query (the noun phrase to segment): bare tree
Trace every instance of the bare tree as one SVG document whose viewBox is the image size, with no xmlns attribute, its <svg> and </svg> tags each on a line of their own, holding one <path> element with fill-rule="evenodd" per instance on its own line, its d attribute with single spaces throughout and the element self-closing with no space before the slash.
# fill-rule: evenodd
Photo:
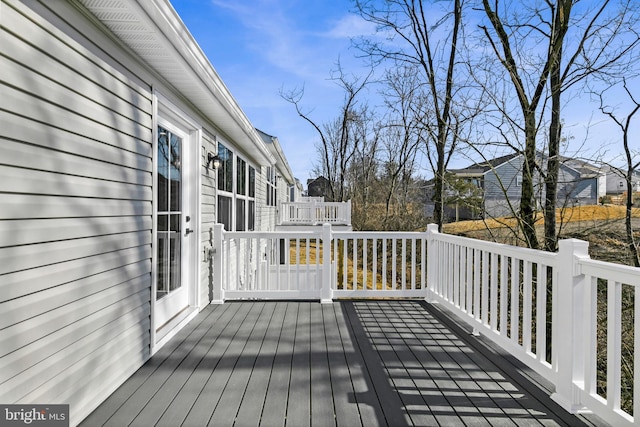
<svg viewBox="0 0 640 427">
<path fill-rule="evenodd" d="M 344 91 L 344 99 L 338 116 L 333 122 L 321 124 L 317 123 L 310 117 L 310 113 L 302 110 L 300 103 L 304 95 L 304 87 L 291 90 L 287 92 L 281 89 L 280 96 L 294 105 L 299 116 L 312 125 L 319 135 L 321 140 L 318 149 L 320 157 L 320 173 L 327 178 L 330 184 L 330 197 L 332 201 L 345 201 L 347 196 L 345 184 L 352 159 L 358 149 L 354 133 L 354 127 L 367 113 L 367 106 L 360 103 L 358 96 L 368 83 L 371 74 L 363 78 L 345 75 L 338 62 L 338 69 L 332 78 Z"/>
<path fill-rule="evenodd" d="M 559 60 L 558 46 L 552 44 L 550 40 L 557 40 L 558 36 L 550 38 L 546 57 L 534 66 L 520 56 L 525 50 L 525 41 L 529 35 L 536 32 L 539 25 L 540 11 L 533 9 L 528 14 L 517 13 L 507 14 L 507 7 L 496 0 L 493 6 L 486 0 L 482 0 L 484 11 L 491 25 L 491 30 L 486 26 L 480 26 L 491 46 L 493 52 L 507 72 L 513 86 L 521 111 L 523 122 L 522 129 L 524 133 L 523 162 L 519 224 L 528 247 L 535 248 L 539 246 L 535 228 L 536 216 L 535 212 L 534 175 L 536 160 L 536 146 L 541 110 L 550 70 L 551 64 Z"/>
<path fill-rule="evenodd" d="M 447 9 L 444 14 L 436 15 L 437 11 L 433 4 L 417 0 L 388 0 L 384 2 L 369 0 L 356 0 L 356 11 L 367 21 L 375 24 L 379 33 L 385 34 L 391 39 L 390 43 L 381 42 L 371 38 L 360 40 L 356 45 L 376 64 L 390 60 L 394 66 L 410 65 L 420 72 L 421 80 L 420 84 L 424 86 L 424 93 L 428 95 L 429 108 L 424 110 L 422 116 L 424 128 L 428 128 L 428 144 L 432 144 L 435 149 L 432 166 L 434 174 L 435 189 L 433 198 L 435 203 L 434 218 L 441 230 L 443 219 L 443 199 L 444 175 L 448 162 L 456 147 L 457 142 L 454 119 L 461 116 L 453 114 L 456 72 L 458 48 L 458 42 L 462 29 L 463 0 L 453 0 L 446 3 Z"/>
<path fill-rule="evenodd" d="M 525 160 L 523 169 L 522 192 L 520 203 L 520 225 L 530 247 L 539 247 L 535 229 L 534 173 L 537 168 L 545 180 L 545 201 L 544 205 L 545 227 L 545 249 L 553 251 L 557 248 L 556 214 L 558 179 L 562 135 L 561 118 L 562 94 L 570 88 L 593 74 L 600 73 L 616 74 L 625 66 L 622 62 L 638 43 L 639 39 L 633 25 L 637 20 L 637 6 L 630 0 L 611 1 L 607 0 L 577 9 L 579 0 L 540 0 L 510 8 L 511 3 L 506 2 L 482 0 L 483 9 L 492 27 L 481 26 L 495 56 L 508 74 L 519 103 L 524 137 L 523 155 Z M 538 134 L 548 112 L 549 116 L 548 155 L 544 166 L 536 163 L 536 151 L 542 148 L 538 142 Z M 546 108 L 547 96 L 550 96 L 550 112 Z M 619 9 L 613 10 L 615 4 L 620 5 Z"/>
<path fill-rule="evenodd" d="M 407 186 L 413 176 L 417 153 L 425 138 L 422 123 L 422 119 L 419 113 L 422 110 L 420 106 L 422 99 L 414 66 L 403 66 L 388 70 L 385 75 L 383 92 L 384 102 L 388 112 L 381 129 L 384 170 L 383 175 L 385 184 L 384 189 L 385 215 L 383 223 L 383 229 L 389 229 L 392 215 L 392 202 L 399 188 L 403 188 L 402 194 L 406 196 L 408 190 Z"/>
<path fill-rule="evenodd" d="M 354 229 L 361 230 L 369 228 L 369 216 L 376 216 L 375 210 L 370 208 L 375 205 L 377 176 L 379 165 L 378 155 L 380 140 L 380 130 L 374 119 L 374 114 L 363 108 L 360 114 L 352 124 L 352 133 L 354 141 L 355 152 L 349 167 L 348 184 L 348 195 L 352 201 L 352 222 Z"/>
<path fill-rule="evenodd" d="M 622 144 L 626 162 L 625 169 L 612 167 L 620 173 L 625 178 L 626 184 L 626 201 L 625 224 L 626 236 L 629 252 L 633 263 L 636 267 L 640 267 L 640 254 L 638 250 L 638 243 L 635 243 L 632 224 L 633 192 L 633 178 L 634 174 L 640 167 L 640 151 L 633 152 L 630 146 L 629 137 L 631 125 L 635 115 L 640 111 L 640 102 L 630 89 L 626 79 L 623 79 L 622 84 L 624 90 L 631 104 L 631 109 L 627 114 L 617 115 L 614 107 L 607 105 L 605 99 L 607 91 L 599 93 L 600 103 L 600 111 L 616 123 L 622 133 Z"/>
<path fill-rule="evenodd" d="M 595 3 L 576 13 L 572 13 L 575 0 L 557 0 L 556 4 L 549 2 L 550 7 L 556 11 L 552 12 L 553 22 L 548 35 L 552 48 L 557 51 L 557 57 L 550 65 L 551 116 L 550 120 L 548 150 L 548 160 L 545 173 L 545 202 L 544 207 L 545 229 L 545 250 L 554 252 L 557 248 L 556 211 L 559 166 L 560 162 L 560 147 L 562 139 L 561 118 L 562 94 L 572 86 L 595 74 L 618 75 L 626 73 L 629 65 L 629 54 L 640 43 L 640 39 L 634 25 L 637 21 L 637 5 L 631 0 L 624 0 L 617 3 L 620 8 L 615 8 L 616 2 L 608 0 Z M 564 41 L 571 40 L 570 44 Z"/>
</svg>

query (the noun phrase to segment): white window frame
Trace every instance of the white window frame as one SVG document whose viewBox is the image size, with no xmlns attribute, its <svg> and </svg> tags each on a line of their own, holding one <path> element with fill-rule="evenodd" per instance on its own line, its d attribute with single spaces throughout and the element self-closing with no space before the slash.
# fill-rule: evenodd
<svg viewBox="0 0 640 427">
<path fill-rule="evenodd" d="M 276 173 L 276 168 L 273 166 L 268 166 L 266 172 L 266 202 L 267 206 L 273 207 L 277 206 Z"/>
<path fill-rule="evenodd" d="M 230 231 L 250 231 L 255 229 L 255 214 L 256 208 L 255 197 L 256 167 L 247 160 L 244 156 L 239 154 L 237 149 L 229 144 L 222 141 L 218 141 L 218 152 L 221 145 L 227 149 L 231 154 L 231 159 L 230 164 L 232 169 L 231 174 L 231 191 L 220 189 L 219 177 L 218 175 L 217 193 L 218 215 L 218 222 L 221 222 L 220 197 L 226 198 L 230 201 L 229 222 L 228 227 Z M 238 165 L 240 161 L 243 166 L 245 175 L 243 195 L 238 187 L 239 174 Z M 243 224 L 239 224 L 238 211 L 239 202 L 244 202 L 244 213 L 241 219 Z M 254 190 L 254 195 L 250 197 L 251 170 L 255 171 L 253 184 Z M 253 228 L 250 223 L 249 219 L 250 215 L 251 202 L 253 202 Z M 225 224 L 225 229 L 227 228 L 227 224 Z"/>
<path fill-rule="evenodd" d="M 222 163 L 217 172 L 217 181 L 216 185 L 217 193 L 216 201 L 217 209 L 217 221 L 225 225 L 225 231 L 231 231 L 235 230 L 235 179 L 236 181 L 235 172 L 235 148 L 233 149 L 227 144 L 221 141 L 217 141 L 217 153 L 220 157 L 221 153 L 220 146 L 223 146 L 230 153 L 231 157 L 229 164 L 231 165 L 231 189 L 226 188 L 222 189 L 220 188 L 221 184 L 220 174 L 222 173 L 226 159 L 222 161 Z M 221 219 L 221 211 L 222 213 L 221 204 L 221 198 L 229 199 L 230 206 L 228 224 L 225 224 Z"/>
</svg>

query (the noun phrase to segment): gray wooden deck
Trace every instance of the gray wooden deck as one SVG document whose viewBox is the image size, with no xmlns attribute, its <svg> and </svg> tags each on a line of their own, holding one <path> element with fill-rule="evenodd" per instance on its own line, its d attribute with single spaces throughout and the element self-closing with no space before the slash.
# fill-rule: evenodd
<svg viewBox="0 0 640 427">
<path fill-rule="evenodd" d="M 314 302 L 234 302 L 208 307 L 83 422 L 84 426 L 310 426 L 483 426 L 584 425 L 585 420 L 568 414 L 556 405 L 517 368 L 461 329 L 440 312 L 423 301 L 343 301 L 325 305 Z"/>
</svg>

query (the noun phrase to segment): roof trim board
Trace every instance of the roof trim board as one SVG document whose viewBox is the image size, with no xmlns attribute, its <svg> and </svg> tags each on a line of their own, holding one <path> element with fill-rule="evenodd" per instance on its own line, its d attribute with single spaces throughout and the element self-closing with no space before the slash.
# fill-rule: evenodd
<svg viewBox="0 0 640 427">
<path fill-rule="evenodd" d="M 254 157 L 255 161 L 274 164 L 276 160 L 234 98 L 168 0 L 149 0 L 142 2 L 115 0 L 78 0 L 86 9 L 112 33 L 119 42 L 125 45 L 143 62 L 161 76 L 228 137 L 232 143 Z"/>
</svg>

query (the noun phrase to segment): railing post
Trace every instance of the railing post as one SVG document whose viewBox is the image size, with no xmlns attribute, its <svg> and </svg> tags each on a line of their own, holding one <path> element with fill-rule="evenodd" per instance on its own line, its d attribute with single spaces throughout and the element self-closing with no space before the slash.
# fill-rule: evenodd
<svg viewBox="0 0 640 427">
<path fill-rule="evenodd" d="M 345 221 L 350 227 L 351 223 L 351 207 L 352 209 L 351 203 L 351 199 L 349 199 L 346 203 L 346 216 Z"/>
<path fill-rule="evenodd" d="M 321 303 L 333 303 L 332 295 L 333 293 L 332 286 L 333 279 L 332 272 L 331 257 L 332 233 L 332 229 L 331 225 L 327 223 L 328 224 L 323 224 L 322 231 L 322 273 L 321 296 Z"/>
<path fill-rule="evenodd" d="M 576 239 L 566 239 L 558 242 L 559 248 L 554 269 L 557 276 L 557 288 L 552 290 L 554 295 L 552 321 L 552 358 L 556 368 L 555 393 L 550 396 L 566 410 L 572 414 L 586 410 L 581 401 L 580 390 L 576 384 L 584 383 L 585 361 L 585 353 L 581 351 L 584 323 L 589 318 L 584 311 L 584 275 L 579 272 L 579 258 L 589 258 L 588 251 L 588 242 Z"/>
<path fill-rule="evenodd" d="M 221 224 L 214 224 L 213 243 L 213 264 L 214 268 L 213 275 L 213 292 L 212 304 L 223 304 L 224 302 L 223 276 L 224 260 L 224 250 L 223 246 L 224 234 L 224 226 Z"/>
<path fill-rule="evenodd" d="M 437 234 L 439 233 L 437 224 L 428 224 L 427 227 L 427 281 L 425 300 L 430 303 L 433 302 L 433 290 L 436 283 L 436 271 L 438 259 L 436 240 L 435 239 Z"/>
</svg>

